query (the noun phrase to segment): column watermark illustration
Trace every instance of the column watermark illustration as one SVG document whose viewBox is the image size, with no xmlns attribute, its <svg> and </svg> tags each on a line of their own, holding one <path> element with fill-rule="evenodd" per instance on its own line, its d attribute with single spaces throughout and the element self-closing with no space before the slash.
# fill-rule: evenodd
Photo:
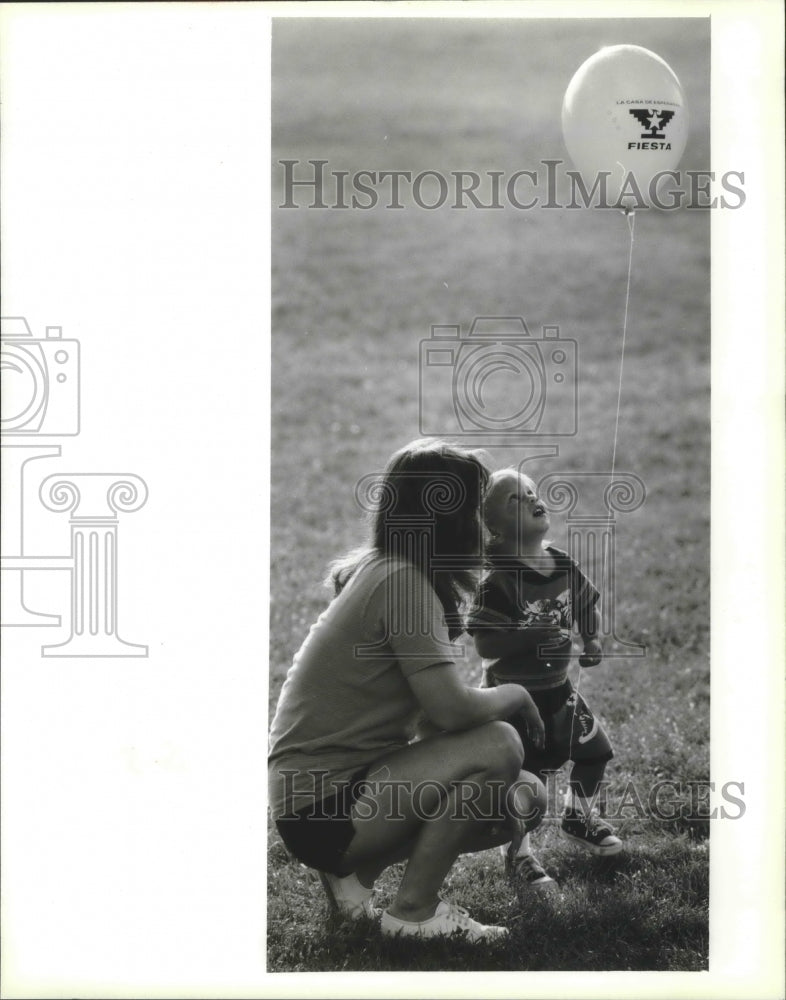
<svg viewBox="0 0 786 1000">
<path fill-rule="evenodd" d="M 426 654 L 417 644 L 418 637 L 430 636 L 447 657 L 463 656 L 463 649 L 440 639 L 434 626 L 434 607 L 429 595 L 432 588 L 437 594 L 451 576 L 478 562 L 481 545 L 479 521 L 469 519 L 460 535 L 445 531 L 445 525 L 461 519 L 463 511 L 475 509 L 481 493 L 479 466 L 471 481 L 472 471 L 468 466 L 463 475 L 445 470 L 440 473 L 397 470 L 386 475 L 377 473 L 362 477 L 356 485 L 355 496 L 360 508 L 373 519 L 375 542 L 397 566 L 397 571 L 380 582 L 387 630 L 378 641 L 357 646 L 354 653 L 361 658 L 390 657 L 390 641 L 397 644 L 397 658 L 404 660 L 421 658 Z M 461 617 L 446 610 L 444 618 L 449 630 L 461 631 Z"/>
<path fill-rule="evenodd" d="M 638 475 L 628 472 L 615 472 L 612 479 L 610 472 L 569 471 L 544 475 L 538 483 L 538 491 L 550 512 L 565 515 L 567 527 L 566 551 L 600 590 L 601 638 L 613 640 L 615 648 L 604 648 L 604 657 L 638 657 L 646 655 L 646 646 L 619 638 L 615 620 L 616 598 L 616 513 L 633 513 L 645 503 L 646 487 Z"/>
<path fill-rule="evenodd" d="M 147 656 L 148 646 L 123 641 L 118 634 L 118 514 L 138 511 L 147 500 L 147 486 L 140 477 L 128 474 L 68 473 L 49 476 L 42 483 L 39 491 L 42 504 L 53 512 L 70 512 L 71 552 L 67 558 L 71 572 L 70 636 L 64 643 L 44 646 L 41 653 L 45 656 Z"/>
<path fill-rule="evenodd" d="M 67 572 L 70 584 L 69 635 L 65 642 L 42 645 L 41 656 L 96 657 L 147 657 L 148 646 L 122 640 L 118 634 L 118 558 L 119 514 L 139 510 L 147 501 L 148 485 L 136 474 L 81 472 L 46 476 L 37 491 L 30 489 L 32 477 L 29 465 L 36 459 L 59 459 L 63 449 L 56 439 L 77 436 L 81 430 L 80 395 L 80 345 L 78 340 L 64 337 L 60 326 L 47 326 L 43 338 L 35 337 L 24 317 L 3 317 L 0 356 L 3 386 L 0 437 L 3 465 L 2 573 L 2 627 L 61 627 L 63 616 L 32 608 L 25 588 L 31 574 Z M 42 509 L 55 513 L 70 511 L 71 538 L 69 551 L 39 553 L 29 523 Z"/>
</svg>

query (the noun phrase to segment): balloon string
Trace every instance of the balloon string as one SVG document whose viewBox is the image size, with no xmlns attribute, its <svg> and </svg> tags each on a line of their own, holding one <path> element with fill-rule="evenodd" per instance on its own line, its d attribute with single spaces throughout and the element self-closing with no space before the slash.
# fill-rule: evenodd
<svg viewBox="0 0 786 1000">
<path fill-rule="evenodd" d="M 635 222 L 635 211 L 626 209 L 625 214 L 630 236 L 622 339 L 614 435 L 609 490 L 613 487 L 616 463 L 616 458 L 624 364 L 624 357 L 626 341 L 633 255 Z M 571 746 L 573 741 L 573 732 L 580 688 L 582 669 L 579 664 L 574 691 L 573 715 L 571 725 Z M 607 582 L 609 547 L 603 540 L 602 545 L 602 580 L 605 586 Z"/>
<path fill-rule="evenodd" d="M 628 318 L 634 241 L 635 217 L 635 211 L 630 210 L 625 213 L 630 235 L 627 279 L 623 326 L 616 413 L 611 468 L 611 475 L 610 488 L 613 484 L 616 462 L 616 458 L 623 376 L 624 358 Z"/>
</svg>

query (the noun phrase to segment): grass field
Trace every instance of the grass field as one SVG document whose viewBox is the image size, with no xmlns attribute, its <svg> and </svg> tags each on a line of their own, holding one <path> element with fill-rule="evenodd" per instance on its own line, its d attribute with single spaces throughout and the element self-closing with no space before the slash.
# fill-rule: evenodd
<svg viewBox="0 0 786 1000">
<path fill-rule="evenodd" d="M 329 595 L 320 583 L 329 560 L 360 541 L 364 526 L 352 493 L 360 476 L 381 469 L 391 450 L 418 435 L 419 345 L 434 324 L 469 323 L 476 315 L 522 315 L 533 329 L 552 324 L 579 344 L 579 433 L 559 443 L 559 458 L 533 461 L 532 475 L 561 470 L 607 473 L 612 458 L 629 231 L 620 212 L 596 210 L 424 210 L 410 203 L 402 210 L 283 209 L 281 159 L 326 159 L 330 170 L 501 170 L 537 169 L 541 159 L 564 157 L 559 121 L 562 94 L 576 67 L 602 45 L 632 41 L 663 55 L 681 79 L 691 113 L 691 133 L 682 168 L 701 169 L 709 164 L 709 26 L 707 21 L 371 21 L 276 21 L 273 40 L 272 489 L 270 711 L 292 657 Z M 611 733 L 617 755 L 609 769 L 609 805 L 628 848 L 616 864 L 580 858 L 557 838 L 553 818 L 535 835 L 539 856 L 562 885 L 556 904 L 516 903 L 505 883 L 495 852 L 459 859 L 445 891 L 482 920 L 506 922 L 513 930 L 508 944 L 478 951 L 446 944 L 411 947 L 383 940 L 374 926 L 329 924 L 320 890 L 306 870 L 288 859 L 273 829 L 269 838 L 268 967 L 271 971 L 426 969 L 696 970 L 708 967 L 708 820 L 686 817 L 663 821 L 624 803 L 631 785 L 645 794 L 658 779 L 701 783 L 709 768 L 709 211 L 637 212 L 616 468 L 636 474 L 647 487 L 644 506 L 617 520 L 615 621 L 621 638 L 647 645 L 646 657 L 614 657 L 582 676 L 581 689 Z M 491 449 L 495 465 L 521 460 L 521 447 Z M 469 683 L 479 679 L 479 661 L 470 653 L 462 663 Z M 396 887 L 395 868 L 378 883 L 383 902 Z M 551 536 L 563 544 L 567 526 L 555 516 Z"/>
</svg>

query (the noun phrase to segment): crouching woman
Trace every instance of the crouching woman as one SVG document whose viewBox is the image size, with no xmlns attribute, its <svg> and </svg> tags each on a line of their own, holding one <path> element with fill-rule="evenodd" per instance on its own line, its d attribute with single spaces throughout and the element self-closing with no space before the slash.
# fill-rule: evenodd
<svg viewBox="0 0 786 1000">
<path fill-rule="evenodd" d="M 373 916 L 372 895 L 375 880 L 392 863 L 407 861 L 394 901 L 381 917 L 384 934 L 433 936 L 460 932 L 473 941 L 504 936 L 506 929 L 474 921 L 461 906 L 440 898 L 442 883 L 459 855 L 504 844 L 538 824 L 545 805 L 545 789 L 534 776 L 522 771 L 523 751 L 519 734 L 503 719 L 522 715 L 535 742 L 543 742 L 543 725 L 532 698 L 522 686 L 508 683 L 482 690 L 465 684 L 456 665 L 461 606 L 474 587 L 480 547 L 480 504 L 489 474 L 477 454 L 440 442 L 418 441 L 395 453 L 374 489 L 375 501 L 370 543 L 332 566 L 334 599 L 312 627 L 286 676 L 270 732 L 269 781 L 271 812 L 284 843 L 294 856 L 319 872 L 331 903 L 346 916 Z M 413 741 L 413 723 L 424 714 L 432 735 Z"/>
</svg>

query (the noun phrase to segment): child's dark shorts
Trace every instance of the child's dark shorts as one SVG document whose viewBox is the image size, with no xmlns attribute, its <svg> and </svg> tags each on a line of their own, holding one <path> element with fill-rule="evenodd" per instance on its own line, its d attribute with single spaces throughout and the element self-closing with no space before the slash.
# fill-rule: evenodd
<svg viewBox="0 0 786 1000">
<path fill-rule="evenodd" d="M 613 750 L 606 732 L 580 694 L 575 691 L 567 679 L 559 688 L 542 691 L 531 691 L 531 695 L 544 721 L 545 733 L 545 747 L 539 750 L 528 737 L 525 726 L 518 718 L 509 720 L 519 732 L 525 749 L 524 766 L 526 770 L 536 772 L 558 769 L 568 761 L 609 761 L 613 756 Z"/>
<path fill-rule="evenodd" d="M 292 855 L 307 866 L 336 875 L 340 875 L 342 859 L 355 833 L 351 817 L 352 806 L 363 791 L 368 768 L 364 767 L 353 776 L 348 784 L 335 794 L 276 820 L 276 827 L 286 847 Z"/>
</svg>

